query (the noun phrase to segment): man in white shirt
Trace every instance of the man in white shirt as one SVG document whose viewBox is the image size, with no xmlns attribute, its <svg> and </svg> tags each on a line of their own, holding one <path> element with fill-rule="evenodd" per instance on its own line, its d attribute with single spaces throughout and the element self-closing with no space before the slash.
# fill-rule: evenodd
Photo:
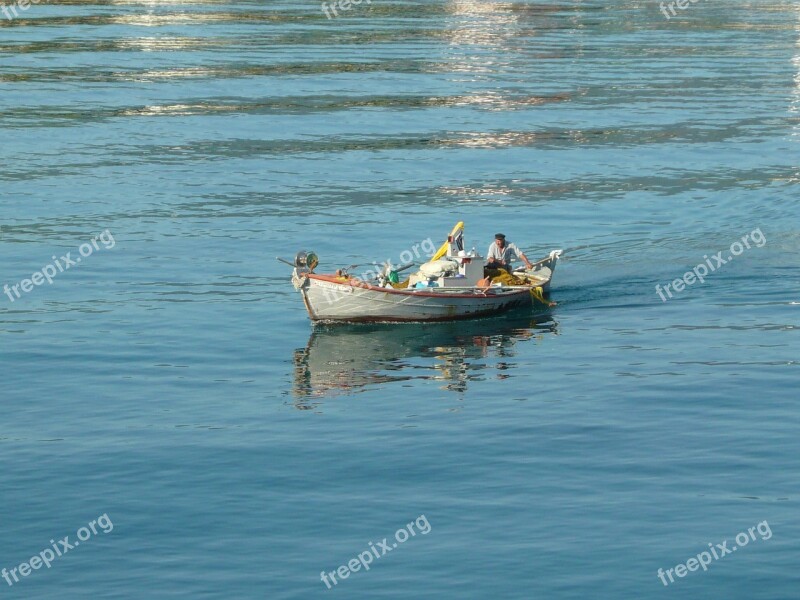
<svg viewBox="0 0 800 600">
<path fill-rule="evenodd" d="M 528 270 L 532 269 L 532 265 L 525 255 L 515 244 L 506 242 L 504 234 L 500 233 L 495 235 L 495 242 L 491 244 L 487 253 L 487 262 L 486 267 L 490 269 L 502 268 L 511 273 L 511 262 L 518 258 L 523 260 Z"/>
</svg>

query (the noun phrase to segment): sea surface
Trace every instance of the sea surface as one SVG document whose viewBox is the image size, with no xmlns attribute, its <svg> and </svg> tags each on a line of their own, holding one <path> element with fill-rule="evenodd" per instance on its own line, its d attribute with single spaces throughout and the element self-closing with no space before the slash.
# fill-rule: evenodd
<svg viewBox="0 0 800 600">
<path fill-rule="evenodd" d="M 0 287 L 0 437 L 0 569 L 17 570 L 0 581 L 0 598 L 537 599 L 713 598 L 795 600 L 800 592 L 800 203 L 800 2 L 785 0 L 701 0 L 662 14 L 658 1 L 367 0 L 328 18 L 317 1 L 115 0 L 41 2 L 24 8 L 4 0 L 12 18 L 0 14 Z M 285 265 L 300 250 L 316 251 L 322 271 L 399 257 L 427 239 L 437 246 L 460 219 L 466 222 L 467 247 L 484 252 L 498 231 L 535 258 L 563 248 L 550 297 L 558 305 L 462 323 L 312 327 Z M 704 281 L 674 282 L 711 264 Z M 698 556 L 711 550 L 722 555 L 698 569 Z"/>
</svg>

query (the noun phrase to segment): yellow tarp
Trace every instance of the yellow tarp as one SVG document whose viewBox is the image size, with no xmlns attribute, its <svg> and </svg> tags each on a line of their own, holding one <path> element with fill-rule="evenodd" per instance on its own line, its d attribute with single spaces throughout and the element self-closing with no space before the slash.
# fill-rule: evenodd
<svg viewBox="0 0 800 600">
<path fill-rule="evenodd" d="M 430 260 L 435 261 L 441 259 L 446 253 L 449 247 L 449 241 L 446 240 L 436 253 Z M 460 220 L 455 226 L 448 237 L 455 236 L 458 232 L 464 228 L 464 222 Z"/>
<path fill-rule="evenodd" d="M 391 286 L 395 289 L 404 289 L 408 288 L 410 280 L 410 278 L 398 283 L 392 283 Z"/>
</svg>

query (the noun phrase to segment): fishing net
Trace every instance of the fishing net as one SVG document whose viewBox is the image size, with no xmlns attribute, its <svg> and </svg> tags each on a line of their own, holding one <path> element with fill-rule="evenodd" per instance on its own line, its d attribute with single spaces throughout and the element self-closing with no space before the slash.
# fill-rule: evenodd
<svg viewBox="0 0 800 600">
<path fill-rule="evenodd" d="M 487 271 L 487 276 L 491 279 L 492 283 L 500 283 L 504 285 L 526 285 L 527 282 L 502 269 Z"/>
</svg>

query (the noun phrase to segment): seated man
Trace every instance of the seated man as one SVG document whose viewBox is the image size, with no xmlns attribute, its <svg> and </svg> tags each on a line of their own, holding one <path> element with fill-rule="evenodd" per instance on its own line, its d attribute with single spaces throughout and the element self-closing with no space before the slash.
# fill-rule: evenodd
<svg viewBox="0 0 800 600">
<path fill-rule="evenodd" d="M 495 242 L 491 244 L 487 253 L 488 260 L 486 266 L 487 270 L 503 269 L 510 273 L 511 271 L 511 262 L 518 258 L 523 260 L 528 270 L 532 269 L 532 265 L 525 255 L 514 243 L 506 243 L 505 234 L 499 233 L 495 235 Z"/>
</svg>

